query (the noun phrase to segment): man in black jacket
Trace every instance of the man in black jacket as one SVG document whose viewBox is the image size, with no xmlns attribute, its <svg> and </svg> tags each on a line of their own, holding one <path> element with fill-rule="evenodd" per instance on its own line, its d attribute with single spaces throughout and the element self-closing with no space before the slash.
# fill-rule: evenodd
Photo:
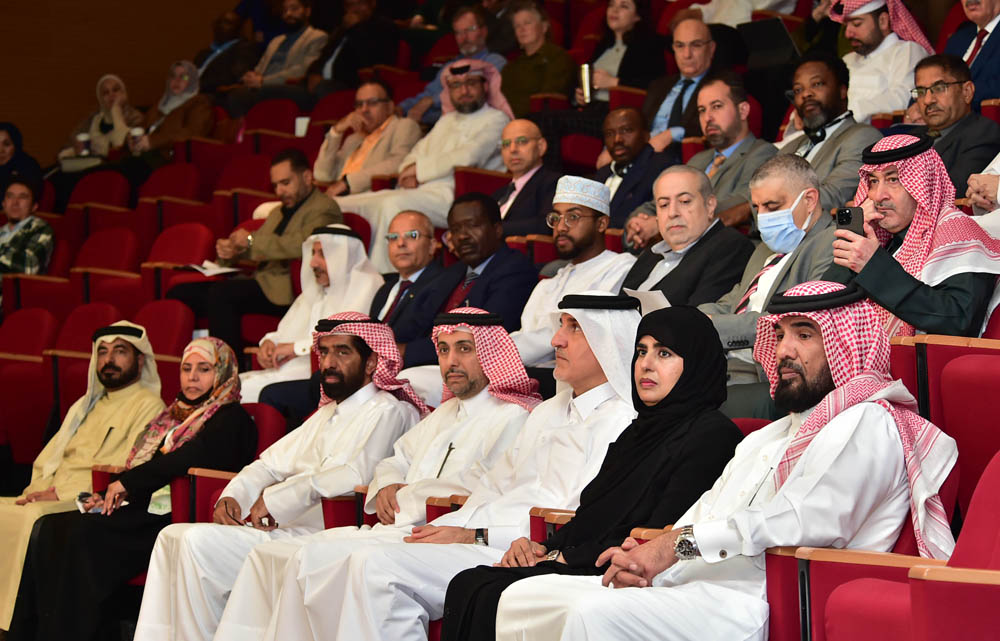
<svg viewBox="0 0 1000 641">
<path fill-rule="evenodd" d="M 552 201 L 560 174 L 541 165 L 547 147 L 547 143 L 537 125 L 529 120 L 519 119 L 511 122 L 504 128 L 501 137 L 501 155 L 505 166 L 511 174 L 511 182 L 492 194 L 499 204 L 503 224 L 504 236 L 535 234 L 550 234 L 545 218 L 552 209 Z"/>
<path fill-rule="evenodd" d="M 260 56 L 260 52 L 255 44 L 241 38 L 240 31 L 244 20 L 233 11 L 226 11 L 212 22 L 213 39 L 209 46 L 196 54 L 193 60 L 199 71 L 199 88 L 202 93 L 214 93 L 219 86 L 238 84 L 245 73 L 254 68 Z"/>
</svg>

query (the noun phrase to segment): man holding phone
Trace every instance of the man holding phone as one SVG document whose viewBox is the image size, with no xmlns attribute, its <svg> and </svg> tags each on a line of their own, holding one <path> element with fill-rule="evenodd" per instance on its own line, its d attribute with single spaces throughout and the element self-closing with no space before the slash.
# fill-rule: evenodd
<svg viewBox="0 0 1000 641">
<path fill-rule="evenodd" d="M 860 204 L 863 234 L 848 230 L 859 208 L 838 209 L 838 228 L 833 246 L 834 265 L 823 279 L 844 282 L 853 278 L 881 308 L 888 335 L 913 335 L 916 331 L 963 336 L 980 336 L 995 304 L 991 300 L 1000 270 L 1000 241 L 988 235 L 977 223 L 954 206 L 955 191 L 941 158 L 933 148 L 933 138 L 898 135 L 886 137 L 864 150 L 855 202 Z"/>
</svg>

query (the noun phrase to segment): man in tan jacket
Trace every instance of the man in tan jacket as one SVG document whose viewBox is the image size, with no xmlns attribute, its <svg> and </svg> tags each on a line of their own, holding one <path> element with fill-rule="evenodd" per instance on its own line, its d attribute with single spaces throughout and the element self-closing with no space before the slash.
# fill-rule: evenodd
<svg viewBox="0 0 1000 641">
<path fill-rule="evenodd" d="M 340 209 L 336 203 L 314 187 L 312 174 L 305 154 L 297 149 L 287 149 L 273 156 L 270 172 L 276 195 L 282 203 L 272 210 L 262 226 L 252 233 L 242 228 L 235 229 L 229 237 L 217 239 L 216 250 L 220 264 L 227 265 L 243 258 L 259 263 L 252 278 L 236 277 L 221 281 L 184 283 L 171 288 L 166 297 L 182 301 L 194 311 L 196 317 L 207 317 L 211 335 L 227 342 L 239 354 L 243 346 L 240 328 L 242 315 L 253 313 L 283 316 L 294 298 L 289 267 L 290 262 L 301 257 L 302 242 L 317 228 L 344 222 Z"/>
<path fill-rule="evenodd" d="M 338 121 L 327 133 L 314 165 L 314 180 L 330 184 L 326 191 L 327 196 L 333 197 L 370 191 L 372 175 L 394 173 L 403 159 L 421 137 L 420 125 L 412 119 L 397 117 L 390 87 L 383 80 L 373 79 L 362 83 L 356 93 L 355 110 Z M 350 128 L 352 132 L 345 140 L 343 136 Z"/>
</svg>

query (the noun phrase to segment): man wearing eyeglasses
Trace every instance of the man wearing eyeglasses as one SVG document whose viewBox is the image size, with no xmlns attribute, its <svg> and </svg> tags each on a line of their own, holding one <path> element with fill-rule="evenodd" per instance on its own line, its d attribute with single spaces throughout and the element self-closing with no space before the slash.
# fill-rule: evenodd
<svg viewBox="0 0 1000 641">
<path fill-rule="evenodd" d="M 934 147 L 944 163 L 957 194 L 965 195 L 970 175 L 983 170 L 1000 150 L 1000 125 L 972 111 L 972 103 L 975 90 L 968 66 L 957 56 L 943 54 L 926 57 L 918 63 L 914 71 L 915 85 L 912 93 L 926 125 L 926 132 L 935 138 Z"/>
<path fill-rule="evenodd" d="M 370 191 L 372 175 L 393 173 L 421 136 L 420 127 L 415 121 L 395 116 L 391 89 L 383 80 L 373 79 L 362 84 L 357 90 L 354 111 L 343 117 L 328 130 L 314 165 L 314 179 L 322 183 L 333 183 L 325 190 L 328 196 L 333 197 Z"/>
<path fill-rule="evenodd" d="M 996 72 L 1000 57 L 1000 37 L 991 37 L 1000 23 L 1000 0 L 962 0 L 963 10 L 968 21 L 963 23 L 948 40 L 945 49 L 945 53 L 960 56 L 970 68 L 972 78 L 976 85 L 976 93 L 973 100 L 973 108 L 978 110 L 983 99 L 1000 97 L 1000 75 Z"/>
<path fill-rule="evenodd" d="M 549 230 L 545 217 L 551 209 L 552 200 L 560 174 L 542 165 L 543 157 L 547 149 L 547 143 L 537 125 L 529 120 L 519 119 L 510 122 L 501 133 L 500 148 L 504 165 L 511 174 L 511 182 L 494 192 L 493 196 L 499 204 L 505 236 L 535 234 L 548 234 Z"/>
</svg>

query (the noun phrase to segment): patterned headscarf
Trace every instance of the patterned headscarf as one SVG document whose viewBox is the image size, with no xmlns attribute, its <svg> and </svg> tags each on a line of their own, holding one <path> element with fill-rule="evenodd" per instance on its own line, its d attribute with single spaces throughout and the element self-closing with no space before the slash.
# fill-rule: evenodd
<svg viewBox="0 0 1000 641">
<path fill-rule="evenodd" d="M 871 172 L 884 170 L 893 165 L 898 170 L 900 182 L 918 205 L 901 246 L 895 253 L 895 258 L 909 274 L 932 287 L 958 273 L 974 272 L 1000 274 L 1000 241 L 989 235 L 975 221 L 955 207 L 955 191 L 944 164 L 937 152 L 930 147 L 920 153 L 900 160 L 878 164 L 867 162 L 859 168 L 860 179 L 854 202 L 859 205 L 868 198 L 868 177 Z M 885 137 L 864 150 L 863 156 L 926 143 L 924 139 L 908 135 L 895 135 Z M 881 312 L 889 336 L 914 335 L 915 329 L 882 308 Z M 890 241 L 893 234 L 875 225 L 875 233 L 884 248 Z"/>
<path fill-rule="evenodd" d="M 413 389 L 407 380 L 396 379 L 401 367 L 401 360 L 392 329 L 387 325 L 358 312 L 349 311 L 335 314 L 320 322 L 313 333 L 313 351 L 319 356 L 318 342 L 321 338 L 334 335 L 351 335 L 362 339 L 378 356 L 376 368 L 371 379 L 377 388 L 391 393 L 402 401 L 408 401 L 416 407 L 423 418 L 431 410 Z M 332 402 L 321 388 L 320 407 Z"/>
<path fill-rule="evenodd" d="M 486 104 L 505 113 L 511 120 L 515 117 L 501 90 L 501 73 L 490 63 L 479 60 L 464 58 L 452 63 L 442 71 L 441 80 L 443 87 L 441 94 L 441 109 L 443 114 L 456 110 L 450 98 L 448 83 L 453 78 L 470 75 L 484 77 L 486 84 Z M 456 74 L 456 70 L 462 72 Z"/>
<path fill-rule="evenodd" d="M 795 311 L 762 316 L 758 319 L 754 356 L 768 375 L 772 397 L 779 381 L 776 359 L 777 342 L 775 328 L 779 320 L 791 316 L 803 316 L 820 326 L 825 354 L 836 387 L 813 410 L 796 432 L 777 467 L 774 476 L 775 488 L 781 487 L 812 440 L 834 417 L 856 404 L 868 401 L 877 403 L 890 413 L 899 431 L 910 490 L 910 511 L 919 551 L 922 557 L 948 558 L 955 544 L 938 491 L 957 459 L 957 449 L 953 440 L 916 413 L 916 400 L 898 383 L 894 382 L 889 374 L 889 339 L 883 328 L 877 306 L 865 299 L 830 309 L 800 312 Z M 845 290 L 845 285 L 813 280 L 796 286 L 783 293 L 787 297 L 829 294 Z"/>
<path fill-rule="evenodd" d="M 922 31 L 918 23 L 909 12 L 901 0 L 841 0 L 834 5 L 830 12 L 830 18 L 838 23 L 842 23 L 848 18 L 856 14 L 861 15 L 873 12 L 888 4 L 888 9 L 891 29 L 901 39 L 915 42 L 925 49 L 928 55 L 933 55 L 935 51 Z"/>
<path fill-rule="evenodd" d="M 465 331 L 472 334 L 475 342 L 477 358 L 489 382 L 487 389 L 491 395 L 502 401 L 517 404 L 530 412 L 542 400 L 537 391 L 538 382 L 528 377 L 515 344 L 503 327 L 501 319 L 484 310 L 473 307 L 460 307 L 438 316 L 435 321 L 431 337 L 436 346 L 440 334 L 450 334 L 456 331 Z M 478 324 L 483 321 L 464 320 L 453 315 L 483 315 L 489 317 L 490 324 Z M 444 384 L 442 403 L 455 395 Z"/>
<path fill-rule="evenodd" d="M 240 402 L 240 384 L 236 359 L 232 349 L 222 340 L 212 337 L 194 339 L 183 351 L 181 365 L 193 354 L 197 354 L 212 364 L 215 376 L 213 387 L 208 397 L 196 404 L 192 404 L 179 392 L 176 400 L 151 421 L 144 432 L 140 434 L 126 461 L 126 468 L 130 469 L 150 460 L 158 449 L 164 454 L 174 451 L 195 437 L 209 419 L 225 404 Z"/>
</svg>

